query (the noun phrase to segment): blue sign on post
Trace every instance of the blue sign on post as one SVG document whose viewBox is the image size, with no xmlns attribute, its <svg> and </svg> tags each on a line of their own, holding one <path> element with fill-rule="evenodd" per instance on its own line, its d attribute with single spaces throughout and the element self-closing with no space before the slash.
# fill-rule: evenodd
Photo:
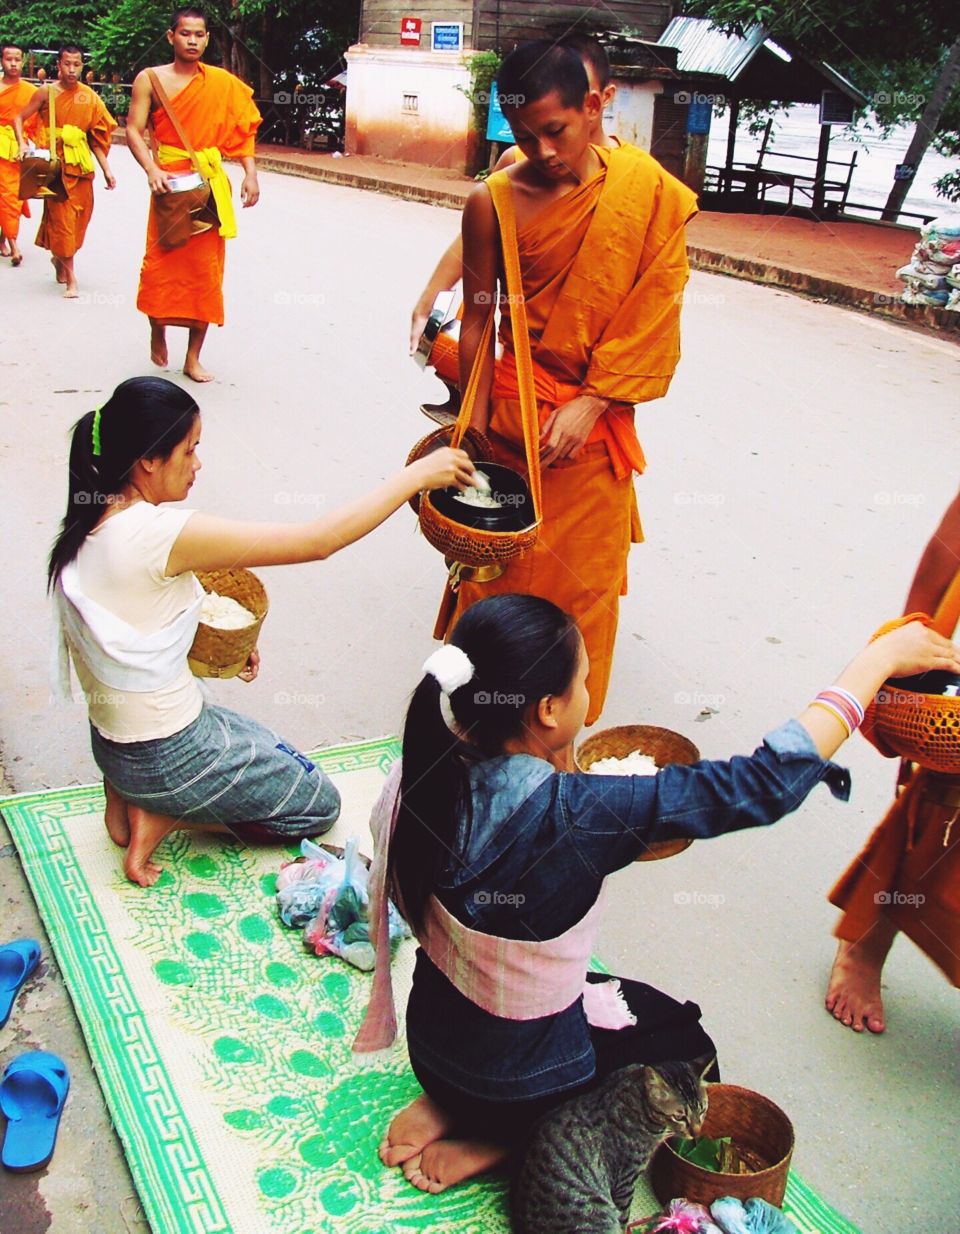
<svg viewBox="0 0 960 1234">
<path fill-rule="evenodd" d="M 694 135 L 709 135 L 713 110 L 712 101 L 691 100 L 688 105 L 687 124 L 687 133 Z"/>
<path fill-rule="evenodd" d="M 486 134 L 487 141 L 509 144 L 514 144 L 515 140 L 510 126 L 504 116 L 498 100 L 497 85 L 495 81 L 491 83 Z"/>
<path fill-rule="evenodd" d="M 431 27 L 431 51 L 449 51 L 458 52 L 463 50 L 463 22 L 432 22 Z"/>
</svg>

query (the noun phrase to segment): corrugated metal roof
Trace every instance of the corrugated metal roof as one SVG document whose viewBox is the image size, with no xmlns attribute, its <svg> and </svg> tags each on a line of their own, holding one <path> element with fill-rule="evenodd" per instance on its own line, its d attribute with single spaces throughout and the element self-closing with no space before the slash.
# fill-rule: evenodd
<svg viewBox="0 0 960 1234">
<path fill-rule="evenodd" d="M 680 16 L 673 18 L 657 42 L 678 49 L 677 71 L 683 74 L 721 76 L 733 84 L 765 45 L 773 54 L 788 61 L 793 57 L 770 38 L 760 24 L 749 27 L 743 36 L 723 32 L 706 19 Z M 867 102 L 866 97 L 848 80 L 825 63 L 800 57 L 809 65 L 817 70 L 832 85 L 861 105 Z"/>
<path fill-rule="evenodd" d="M 708 74 L 721 76 L 732 82 L 736 80 L 765 41 L 766 36 L 762 26 L 756 25 L 747 30 L 744 37 L 725 33 L 704 18 L 674 17 L 658 40 L 660 44 L 677 48 L 679 52 L 677 67 L 680 72 L 692 74 Z"/>
</svg>

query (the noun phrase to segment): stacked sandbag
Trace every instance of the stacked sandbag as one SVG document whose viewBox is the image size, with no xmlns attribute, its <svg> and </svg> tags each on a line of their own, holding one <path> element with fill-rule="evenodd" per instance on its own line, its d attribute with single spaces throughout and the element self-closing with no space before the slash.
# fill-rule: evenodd
<svg viewBox="0 0 960 1234">
<path fill-rule="evenodd" d="M 914 249 L 910 263 L 897 270 L 897 276 L 907 284 L 900 298 L 904 303 L 960 310 L 960 218 L 943 217 L 925 224 L 920 233 L 920 240 Z"/>
</svg>

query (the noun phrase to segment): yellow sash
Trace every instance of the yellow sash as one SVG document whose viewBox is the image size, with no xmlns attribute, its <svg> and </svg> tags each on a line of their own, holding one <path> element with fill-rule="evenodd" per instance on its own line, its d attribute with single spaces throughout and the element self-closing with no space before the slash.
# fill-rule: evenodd
<svg viewBox="0 0 960 1234">
<path fill-rule="evenodd" d="M 0 125 L 0 159 L 11 161 L 16 161 L 19 157 L 19 148 L 12 125 Z"/>
<path fill-rule="evenodd" d="M 198 170 L 203 179 L 208 183 L 213 195 L 220 223 L 219 234 L 225 238 L 235 238 L 237 234 L 237 225 L 232 201 L 230 181 L 223 166 L 221 152 L 215 146 L 195 151 Z M 187 151 L 177 147 L 160 143 L 157 152 L 157 157 L 160 164 L 189 160 L 190 156 Z"/>
<path fill-rule="evenodd" d="M 65 124 L 60 128 L 59 133 L 63 146 L 63 157 L 66 165 L 78 168 L 80 172 L 86 174 L 94 172 L 94 161 L 88 142 L 86 133 L 78 127 L 71 124 Z"/>
</svg>

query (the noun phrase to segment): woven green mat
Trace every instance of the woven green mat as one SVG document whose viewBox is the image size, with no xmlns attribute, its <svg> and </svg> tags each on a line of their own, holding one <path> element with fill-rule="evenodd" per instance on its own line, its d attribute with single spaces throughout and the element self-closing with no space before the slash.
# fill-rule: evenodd
<svg viewBox="0 0 960 1234">
<path fill-rule="evenodd" d="M 401 1040 L 392 1050 L 358 1057 L 349 1048 L 366 1003 L 370 979 L 334 957 L 318 958 L 304 950 L 300 933 L 281 926 L 273 898 L 276 874 L 287 853 L 279 848 L 252 849 L 200 835 L 174 834 L 157 851 L 164 873 L 156 886 L 146 891 L 127 884 L 103 826 L 100 789 L 81 786 L 0 800 L 86 1039 L 87 1046 L 154 1234 L 408 1234 L 508 1234 L 504 1183 L 496 1178 L 462 1185 L 436 1197 L 419 1192 L 380 1163 L 375 1150 L 390 1116 L 418 1093 Z M 342 817 L 327 839 L 340 844 L 354 834 L 368 850 L 367 819 L 387 768 L 398 753 L 396 740 L 386 739 L 330 749 L 311 756 L 335 779 L 344 799 Z M 785 1206 L 805 1234 L 857 1234 L 856 1230 L 792 1174 Z M 399 1008 L 409 985 L 415 945 L 407 943 L 394 960 Z M 656 1200 L 645 1190 L 638 1193 L 634 1216 L 656 1212 Z"/>
</svg>

